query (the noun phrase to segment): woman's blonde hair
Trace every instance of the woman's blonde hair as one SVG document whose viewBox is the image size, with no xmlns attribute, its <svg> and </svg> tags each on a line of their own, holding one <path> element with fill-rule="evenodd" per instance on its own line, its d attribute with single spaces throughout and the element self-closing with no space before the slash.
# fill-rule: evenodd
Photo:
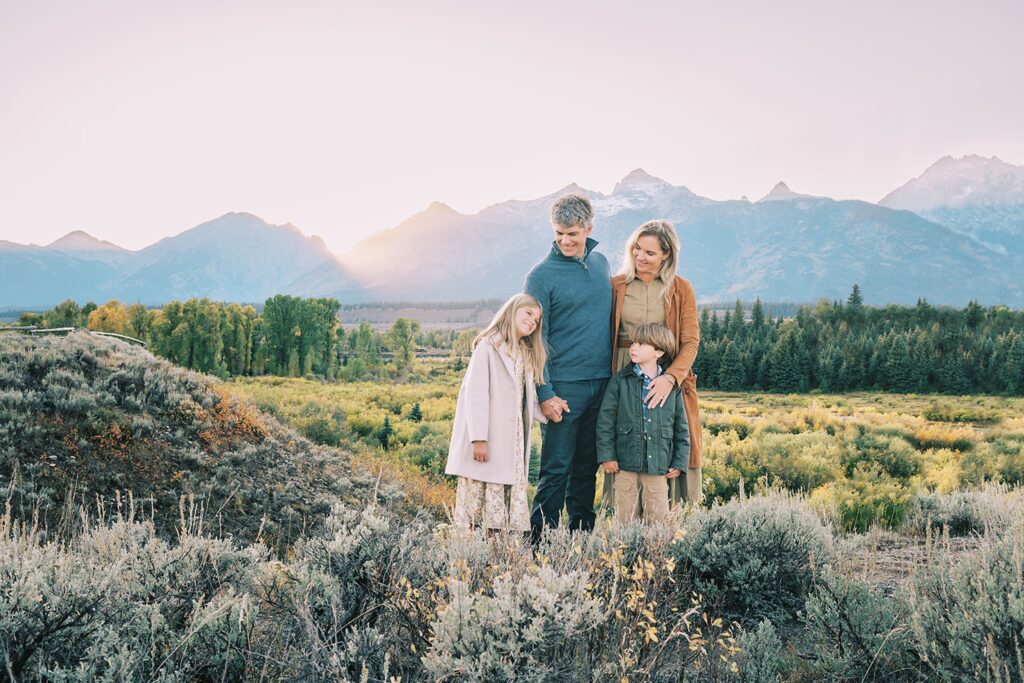
<svg viewBox="0 0 1024 683">
<path fill-rule="evenodd" d="M 626 243 L 623 261 L 619 274 L 624 277 L 627 284 L 637 278 L 633 252 L 634 248 L 641 237 L 650 236 L 657 239 L 660 247 L 666 256 L 658 275 L 664 283 L 664 287 L 661 293 L 662 298 L 667 299 L 673 289 L 673 283 L 679 256 L 679 241 L 673 225 L 670 221 L 658 219 L 645 222 L 636 229 L 629 238 Z"/>
<path fill-rule="evenodd" d="M 507 345 L 511 353 L 515 354 L 516 348 L 522 354 L 526 367 L 532 371 L 535 383 L 543 384 L 543 370 L 546 359 L 546 353 L 542 337 L 543 308 L 531 294 L 516 294 L 503 304 L 487 327 L 477 335 L 472 344 L 473 349 L 484 340 L 494 336 L 494 345 L 496 349 L 503 343 Z M 539 312 L 536 328 L 529 336 L 518 338 L 515 326 L 515 315 L 523 307 L 536 308 Z"/>
</svg>

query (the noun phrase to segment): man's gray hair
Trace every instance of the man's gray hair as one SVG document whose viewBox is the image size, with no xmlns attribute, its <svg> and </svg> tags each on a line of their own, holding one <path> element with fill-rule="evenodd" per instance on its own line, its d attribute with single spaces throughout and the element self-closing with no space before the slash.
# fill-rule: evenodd
<svg viewBox="0 0 1024 683">
<path fill-rule="evenodd" d="M 551 219 L 554 224 L 565 228 L 569 228 L 579 225 L 585 228 L 592 228 L 594 212 L 590 201 L 584 196 L 577 194 L 568 194 L 559 198 L 551 207 Z"/>
</svg>

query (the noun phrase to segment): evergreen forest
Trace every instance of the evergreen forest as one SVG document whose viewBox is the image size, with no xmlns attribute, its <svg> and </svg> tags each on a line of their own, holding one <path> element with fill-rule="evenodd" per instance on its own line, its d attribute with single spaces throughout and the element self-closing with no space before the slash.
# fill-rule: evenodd
<svg viewBox="0 0 1024 683">
<path fill-rule="evenodd" d="M 1024 395 L 1024 313 L 1001 306 L 985 307 L 973 302 L 963 308 L 932 305 L 922 298 L 915 306 L 866 306 L 855 284 L 847 300 L 797 307 L 794 316 L 773 318 L 759 299 L 747 308 L 740 302 L 724 312 L 706 306 L 700 313 L 701 345 L 694 367 L 700 388 L 781 393 L 871 391 L 920 393 Z M 146 342 L 151 351 L 177 365 L 224 378 L 266 375 L 351 380 L 405 378 L 419 350 L 450 351 L 458 369 L 468 356 L 474 330 L 422 330 L 417 321 L 399 318 L 384 332 L 364 323 L 350 330 L 342 325 L 345 312 L 336 299 L 278 295 L 267 300 L 259 313 L 255 307 L 197 299 L 170 302 L 157 309 L 115 301 L 81 306 L 69 300 L 44 313 L 22 313 L 19 323 L 44 328 L 81 327 L 135 337 Z"/>
</svg>

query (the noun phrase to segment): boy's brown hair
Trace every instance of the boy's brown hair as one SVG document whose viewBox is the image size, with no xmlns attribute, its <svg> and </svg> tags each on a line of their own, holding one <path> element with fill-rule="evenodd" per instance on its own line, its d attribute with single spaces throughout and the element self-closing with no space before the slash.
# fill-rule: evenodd
<svg viewBox="0 0 1024 683">
<path fill-rule="evenodd" d="M 633 330 L 630 336 L 631 343 L 646 344 L 665 353 L 658 361 L 663 367 L 670 364 L 675 355 L 676 345 L 675 337 L 668 327 L 660 323 L 647 323 L 638 326 Z"/>
</svg>

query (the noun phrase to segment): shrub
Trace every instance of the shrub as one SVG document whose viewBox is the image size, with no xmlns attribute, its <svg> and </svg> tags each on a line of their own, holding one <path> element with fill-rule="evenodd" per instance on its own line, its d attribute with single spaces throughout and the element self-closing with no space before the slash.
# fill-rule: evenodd
<svg viewBox="0 0 1024 683">
<path fill-rule="evenodd" d="M 729 415 L 731 416 L 716 416 L 706 420 L 702 420 L 702 427 L 712 435 L 717 435 L 727 431 L 731 431 L 735 433 L 738 439 L 743 440 L 751 433 L 751 425 L 750 421 L 741 417 Z"/>
<path fill-rule="evenodd" d="M 781 426 L 790 433 L 800 433 L 808 431 L 823 431 L 830 435 L 834 435 L 841 427 L 841 422 L 827 410 L 816 404 L 809 407 L 788 411 L 780 421 Z"/>
<path fill-rule="evenodd" d="M 898 437 L 886 436 L 876 433 L 867 432 L 854 438 L 841 458 L 848 477 L 853 475 L 858 466 L 875 465 L 891 477 L 902 479 L 908 479 L 920 471 L 921 465 L 919 456 L 912 446 L 903 439 Z"/>
<path fill-rule="evenodd" d="M 836 479 L 841 474 L 839 464 L 841 448 L 823 436 L 812 432 L 793 436 L 777 435 L 766 439 L 763 452 L 766 459 L 766 474 L 770 474 L 774 482 L 779 483 L 790 492 L 810 492 L 823 485 Z M 784 444 L 789 447 L 785 449 L 772 449 L 773 442 Z"/>
<path fill-rule="evenodd" d="M 318 444 L 337 447 L 343 444 L 345 435 L 345 428 L 336 421 L 326 416 L 315 416 L 295 421 L 295 425 L 306 438 Z"/>
<path fill-rule="evenodd" d="M 694 581 L 698 590 L 711 599 L 720 601 L 730 613 L 746 616 L 781 616 L 794 613 L 800 606 L 810 586 L 815 564 L 829 561 L 832 551 L 832 536 L 815 512 L 803 501 L 797 498 L 776 493 L 694 511 L 684 522 L 685 537 L 675 545 L 673 554 L 683 575 Z"/>
<path fill-rule="evenodd" d="M 737 495 L 741 477 L 751 488 L 758 481 L 769 487 L 781 485 L 791 492 L 810 491 L 834 479 L 842 473 L 839 464 L 841 447 L 825 433 L 812 431 L 794 434 L 787 434 L 761 430 L 741 442 L 729 431 L 707 439 L 705 475 L 707 482 L 707 495 L 712 498 L 728 499 Z"/>
<path fill-rule="evenodd" d="M 1001 419 L 998 412 L 980 407 L 954 406 L 943 403 L 934 403 L 921 414 L 926 420 L 938 422 L 962 423 L 979 422 L 997 422 Z"/>
<path fill-rule="evenodd" d="M 999 454 L 998 462 L 999 479 L 1006 484 L 1015 485 L 1024 484 L 1024 441 L 1008 440 L 999 439 L 993 442 L 993 450 Z"/>
<path fill-rule="evenodd" d="M 973 429 L 969 427 L 951 427 L 939 425 L 925 425 L 916 430 L 912 436 L 918 448 L 922 450 L 929 448 L 947 448 L 952 450 L 963 451 L 969 450 L 974 446 L 977 439 Z"/>
<path fill-rule="evenodd" d="M 979 486 L 987 482 L 999 481 L 1000 477 L 999 465 L 1001 460 L 989 443 L 982 443 L 975 448 L 963 454 L 959 459 L 960 481 L 962 485 Z"/>
<path fill-rule="evenodd" d="M 843 530 L 863 533 L 876 524 L 889 528 L 898 528 L 904 520 L 907 505 L 912 491 L 902 483 L 887 476 L 878 469 L 869 467 L 858 467 L 851 479 L 834 482 L 815 491 L 811 498 L 814 503 L 834 517 Z"/>
<path fill-rule="evenodd" d="M 516 537 L 485 539 L 478 535 L 451 535 L 449 562 L 453 572 L 436 608 L 439 622 L 434 625 L 446 634 L 442 640 L 435 640 L 428 668 L 437 678 L 453 677 L 465 667 L 475 671 L 466 680 L 508 680 L 517 678 L 570 681 L 615 680 L 720 680 L 732 666 L 735 648 L 730 629 L 722 620 L 709 613 L 689 582 L 678 580 L 675 563 L 668 554 L 674 540 L 669 527 L 633 525 L 605 527 L 602 523 L 597 532 L 583 536 L 560 529 L 546 534 L 535 551 Z M 552 616 L 552 611 L 565 612 L 565 618 Z M 565 624 L 578 625 L 567 632 Z M 489 666 L 487 673 L 475 666 Z M 490 635 L 486 641 L 475 634 Z"/>
<path fill-rule="evenodd" d="M 826 569 L 816 577 L 814 590 L 808 598 L 802 615 L 805 626 L 802 658 L 807 661 L 814 680 L 847 681 L 883 680 L 888 681 L 927 681 L 917 656 L 913 637 L 907 624 L 908 612 L 905 596 L 901 593 L 890 595 L 863 580 L 841 575 Z"/>
<path fill-rule="evenodd" d="M 35 531 L 14 521 L 9 512 L 0 518 L 0 576 L 5 576 L 5 599 L 0 602 L 0 648 L 11 680 L 102 681 L 145 680 L 236 680 L 243 677 L 255 613 L 244 593 L 254 567 L 266 556 L 267 549 L 257 546 L 237 550 L 231 543 L 204 538 L 185 529 L 174 545 L 160 539 L 151 524 L 136 522 L 131 514 L 100 527 L 81 529 L 69 543 L 44 542 Z"/>
<path fill-rule="evenodd" d="M 772 683 L 781 680 L 780 674 L 785 665 L 783 645 L 771 621 L 765 619 L 758 623 L 754 629 L 740 631 L 736 639 L 736 646 L 739 651 L 737 657 L 738 671 L 730 678 L 738 683 Z"/>
<path fill-rule="evenodd" d="M 439 678 L 457 675 L 473 680 L 490 681 L 532 681 L 565 680 L 587 662 L 577 659 L 588 641 L 588 635 L 603 619 L 601 602 L 590 595 L 588 588 L 590 577 L 587 572 L 577 571 L 560 574 L 548 567 L 542 567 L 517 579 L 507 575 L 497 577 L 489 594 L 476 594 L 463 582 L 453 579 L 450 588 L 451 600 L 432 625 L 434 636 L 430 651 L 424 660 L 426 671 Z"/>
<path fill-rule="evenodd" d="M 372 507 L 358 511 L 335 505 L 322 533 L 301 541 L 294 548 L 295 559 L 285 569 L 284 588 L 279 598 L 284 621 L 268 626 L 299 639 L 292 642 L 286 670 L 290 679 L 301 680 L 331 679 L 358 680 L 365 675 L 374 680 L 388 680 L 387 672 L 394 666 L 396 674 L 418 670 L 419 662 L 410 644 L 427 647 L 426 620 L 395 607 L 401 590 L 424 587 L 445 574 L 445 556 L 436 552 L 431 532 L 422 519 L 402 524 L 382 508 Z M 271 641 L 286 645 L 276 633 L 270 635 Z"/>
<path fill-rule="evenodd" d="M 443 475 L 446 466 L 449 447 L 449 438 L 439 435 L 429 435 L 418 442 L 406 444 L 398 452 L 399 456 L 406 459 L 415 464 L 424 471 L 437 475 Z"/>
<path fill-rule="evenodd" d="M 937 679 L 945 681 L 983 680 L 1018 681 L 1024 676 L 1024 524 L 1019 524 L 1002 539 L 989 542 L 972 555 L 951 560 L 931 563 L 919 569 L 911 578 L 909 622 L 927 666 Z"/>
<path fill-rule="evenodd" d="M 1024 518 L 1024 490 L 1014 490 L 1002 485 L 990 485 L 979 491 L 957 491 L 946 495 L 918 494 L 911 499 L 905 523 L 906 528 L 916 533 L 925 533 L 929 527 L 943 527 L 951 536 L 963 536 L 972 534 L 1003 533 L 1017 521 Z"/>
</svg>

